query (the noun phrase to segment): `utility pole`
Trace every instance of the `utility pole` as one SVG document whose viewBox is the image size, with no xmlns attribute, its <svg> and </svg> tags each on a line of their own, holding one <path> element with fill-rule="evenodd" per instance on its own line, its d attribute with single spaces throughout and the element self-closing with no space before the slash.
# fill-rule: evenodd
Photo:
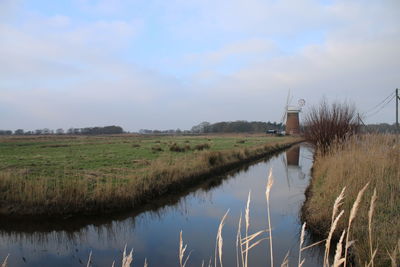
<svg viewBox="0 0 400 267">
<path fill-rule="evenodd" d="M 396 131 L 398 135 L 399 133 L 399 126 L 398 115 L 399 99 L 400 99 L 399 94 L 399 90 L 400 89 L 396 88 Z"/>
</svg>

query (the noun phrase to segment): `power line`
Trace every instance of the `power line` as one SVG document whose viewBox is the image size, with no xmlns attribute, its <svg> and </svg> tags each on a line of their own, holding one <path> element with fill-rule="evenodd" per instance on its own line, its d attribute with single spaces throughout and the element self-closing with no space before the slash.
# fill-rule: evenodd
<svg viewBox="0 0 400 267">
<path fill-rule="evenodd" d="M 383 104 L 382 105 L 379 109 L 372 113 L 373 114 L 366 115 L 366 117 L 371 117 L 377 114 L 378 113 L 390 103 L 395 97 L 395 95 L 392 96 L 392 97 Z"/>
<path fill-rule="evenodd" d="M 373 111 L 380 106 L 385 103 L 385 101 L 391 97 L 393 98 L 395 94 L 393 91 L 392 93 L 391 93 L 384 99 L 376 105 L 370 109 L 365 112 L 362 113 L 363 116 L 366 116 L 367 113 L 369 113 Z M 368 116 L 370 116 L 369 114 Z"/>
<path fill-rule="evenodd" d="M 371 117 L 377 114 L 378 113 L 392 101 L 395 97 L 395 96 L 393 93 L 392 97 L 383 104 L 382 105 L 380 108 L 373 113 L 367 116 L 363 115 L 366 117 Z"/>
</svg>

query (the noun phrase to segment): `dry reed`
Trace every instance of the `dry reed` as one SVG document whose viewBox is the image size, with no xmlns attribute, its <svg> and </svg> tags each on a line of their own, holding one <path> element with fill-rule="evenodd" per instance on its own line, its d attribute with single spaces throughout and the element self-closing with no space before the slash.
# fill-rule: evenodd
<svg viewBox="0 0 400 267">
<path fill-rule="evenodd" d="M 248 231 L 250 224 L 250 208 L 251 194 L 251 190 L 248 195 L 248 198 L 245 211 L 245 236 L 247 239 L 248 235 Z M 246 242 L 246 248 L 244 254 L 245 252 L 245 265 L 243 266 L 248 266 L 248 242 Z"/>
<path fill-rule="evenodd" d="M 7 262 L 9 257 L 9 253 L 4 260 L 1 266 L 2 267 L 7 267 Z"/>
<path fill-rule="evenodd" d="M 350 229 L 350 233 L 346 230 L 346 243 L 349 248 L 352 239 L 357 240 L 356 245 L 351 248 L 351 258 L 355 265 L 365 265 L 384 266 L 390 265 L 390 258 L 385 250 L 392 251 L 398 241 L 400 234 L 400 227 L 398 223 L 400 219 L 400 172 L 400 146 L 394 135 L 365 135 L 351 137 L 344 143 L 333 145 L 324 155 L 317 152 L 313 166 L 313 175 L 306 202 L 303 208 L 303 217 L 312 231 L 324 236 L 328 235 L 331 223 L 337 210 L 330 209 L 330 203 L 335 202 L 335 198 L 346 186 L 346 198 L 341 199 L 341 208 L 346 211 L 337 225 L 337 229 L 333 234 L 333 239 L 338 240 L 343 229 Z M 368 200 L 360 202 L 362 193 L 358 193 L 364 187 L 367 181 L 371 182 L 369 187 L 364 193 Z M 374 198 L 374 187 L 379 200 Z M 355 201 L 358 197 L 360 201 Z"/>
<path fill-rule="evenodd" d="M 302 246 L 304 242 L 305 231 L 306 223 L 307 222 L 304 222 L 301 229 L 300 241 L 299 248 L 298 265 L 299 266 L 303 265 L 301 264 L 302 260 L 301 258 Z"/>
<path fill-rule="evenodd" d="M 327 238 L 326 241 L 324 259 L 324 266 L 330 267 L 329 266 L 329 257 L 330 247 L 332 239 L 332 236 L 334 232 L 336 229 L 337 224 L 341 216 L 342 216 L 344 212 L 343 209 L 335 219 L 332 224 Z"/>
<path fill-rule="evenodd" d="M 368 233 L 369 237 L 370 255 L 370 262 L 372 267 L 374 267 L 374 259 L 377 250 L 373 251 L 372 232 L 372 220 L 376 202 L 377 198 L 377 195 L 376 188 L 374 188 L 374 192 L 371 198 L 370 207 L 370 208 L 368 212 Z"/>
<path fill-rule="evenodd" d="M 185 246 L 183 243 L 182 231 L 180 231 L 179 254 L 179 261 L 180 267 L 185 267 L 188 260 L 190 256 L 191 252 L 186 256 L 185 257 L 185 252 L 187 248 L 187 243 Z M 147 262 L 147 261 L 148 260 L 144 261 Z"/>
<path fill-rule="evenodd" d="M 285 256 L 281 264 L 281 267 L 289 267 L 289 258 L 288 260 L 289 255 L 289 251 L 288 251 Z"/>
<path fill-rule="evenodd" d="M 269 242 L 270 252 L 270 266 L 273 267 L 274 263 L 273 258 L 273 248 L 272 233 L 272 229 L 270 217 L 270 201 L 269 203 L 270 197 L 270 193 L 273 183 L 273 181 L 272 168 L 270 168 L 266 187 L 266 191 L 265 196 L 266 194 L 267 208 L 268 227 L 268 228 L 270 232 Z"/>
<path fill-rule="evenodd" d="M 345 233 L 345 230 L 343 230 L 343 231 L 337 244 L 337 245 L 334 258 L 333 267 L 338 267 L 342 264 L 343 264 L 345 259 L 343 258 L 342 257 L 343 241 Z"/>
<path fill-rule="evenodd" d="M 222 259 L 223 253 L 222 249 L 223 247 L 223 243 L 222 230 L 225 223 L 225 220 L 229 212 L 229 209 L 222 218 L 219 225 L 217 233 L 215 251 L 215 265 L 213 266 L 217 267 L 217 254 L 218 256 L 219 262 L 221 267 L 223 267 Z"/>
<path fill-rule="evenodd" d="M 131 264 L 133 260 L 133 250 L 132 248 L 129 254 L 126 253 L 126 244 L 123 252 L 122 265 L 122 267 L 130 267 Z"/>
</svg>

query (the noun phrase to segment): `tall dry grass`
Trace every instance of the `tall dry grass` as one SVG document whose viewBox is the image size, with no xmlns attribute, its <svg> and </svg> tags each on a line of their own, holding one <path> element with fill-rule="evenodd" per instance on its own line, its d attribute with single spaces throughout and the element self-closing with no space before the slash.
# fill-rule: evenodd
<svg viewBox="0 0 400 267">
<path fill-rule="evenodd" d="M 354 240 L 350 257 L 359 266 L 371 264 L 368 266 L 389 266 L 391 261 L 388 251 L 392 251 L 399 242 L 400 236 L 400 146 L 394 135 L 367 135 L 352 137 L 344 143 L 333 144 L 325 154 L 317 153 L 313 167 L 313 177 L 309 191 L 309 195 L 303 209 L 303 216 L 309 226 L 316 232 L 322 235 L 328 234 L 338 241 L 342 233 L 345 229 L 345 242 L 347 247 Z M 338 208 L 327 209 L 333 201 L 337 207 L 341 202 L 341 206 L 345 211 L 343 215 L 344 220 L 337 221 L 336 231 L 332 233 L 329 231 L 335 216 L 331 215 L 338 212 Z M 343 188 L 345 188 L 346 197 L 340 197 L 335 203 L 335 196 L 343 194 Z M 360 204 L 353 207 L 353 201 Z M 368 188 L 364 186 L 369 182 Z M 345 260 L 350 256 L 345 255 Z"/>
</svg>

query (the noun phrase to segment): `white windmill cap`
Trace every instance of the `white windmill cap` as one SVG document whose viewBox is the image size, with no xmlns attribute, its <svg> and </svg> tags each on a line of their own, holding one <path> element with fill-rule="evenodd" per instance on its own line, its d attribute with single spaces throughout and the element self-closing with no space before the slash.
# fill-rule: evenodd
<svg viewBox="0 0 400 267">
<path fill-rule="evenodd" d="M 301 110 L 301 108 L 297 106 L 288 106 L 287 111 L 288 112 L 300 112 Z"/>
</svg>

